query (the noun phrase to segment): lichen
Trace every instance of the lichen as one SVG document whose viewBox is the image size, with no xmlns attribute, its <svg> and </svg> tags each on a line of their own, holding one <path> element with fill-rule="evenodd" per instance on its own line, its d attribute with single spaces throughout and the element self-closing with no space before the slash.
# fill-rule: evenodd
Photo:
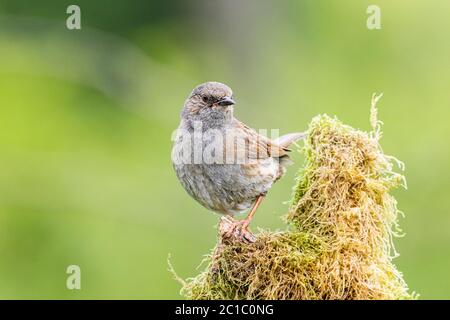
<svg viewBox="0 0 450 320">
<path fill-rule="evenodd" d="M 238 241 L 226 241 L 219 236 L 218 244 L 207 258 L 207 268 L 197 276 L 182 282 L 181 294 L 189 299 L 415 299 L 416 294 L 411 294 L 402 276 L 392 261 L 397 255 L 391 239 L 401 233 L 397 221 L 399 213 L 396 200 L 389 192 L 394 188 L 407 185 L 402 175 L 393 170 L 399 161 L 384 154 L 379 144 L 381 134 L 376 116 L 376 96 L 374 96 L 371 111 L 372 132 L 364 132 L 345 125 L 335 118 L 324 115 L 316 116 L 310 124 L 302 151 L 305 157 L 305 165 L 299 170 L 290 208 L 286 216 L 287 230 L 275 232 L 263 230 L 258 234 L 256 243 L 244 244 Z"/>
</svg>

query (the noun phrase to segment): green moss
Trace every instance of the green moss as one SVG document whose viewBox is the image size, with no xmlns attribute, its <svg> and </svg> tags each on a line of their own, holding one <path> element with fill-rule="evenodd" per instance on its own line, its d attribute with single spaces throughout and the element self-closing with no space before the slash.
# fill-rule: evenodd
<svg viewBox="0 0 450 320">
<path fill-rule="evenodd" d="M 354 129 L 331 117 L 324 115 L 317 116 L 311 122 L 302 152 L 306 157 L 304 167 L 299 171 L 290 209 L 286 217 L 288 228 L 282 232 L 261 231 L 257 236 L 257 241 L 252 244 L 244 244 L 238 241 L 226 241 L 219 236 L 219 243 L 207 259 L 208 265 L 199 276 L 182 281 L 182 294 L 188 299 L 409 299 L 414 298 L 392 260 L 396 255 L 391 239 L 400 232 L 397 222 L 398 213 L 396 200 L 388 193 L 394 188 L 405 184 L 404 176 L 394 171 L 395 158 L 384 155 L 379 144 L 381 134 L 376 116 L 375 97 L 372 104 L 371 121 L 374 130 L 369 133 Z"/>
</svg>

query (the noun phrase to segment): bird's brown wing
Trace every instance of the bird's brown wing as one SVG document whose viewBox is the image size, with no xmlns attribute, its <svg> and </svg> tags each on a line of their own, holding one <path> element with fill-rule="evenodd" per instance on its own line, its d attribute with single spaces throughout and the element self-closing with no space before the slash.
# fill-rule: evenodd
<svg viewBox="0 0 450 320">
<path fill-rule="evenodd" d="M 259 134 L 254 130 L 249 127 L 243 123 L 235 119 L 235 123 L 234 126 L 236 130 L 238 139 L 237 145 L 239 145 L 238 150 L 242 150 L 244 146 L 247 159 L 265 159 L 271 157 L 275 158 L 279 158 L 287 155 L 290 150 L 286 148 L 281 147 L 268 138 L 264 136 Z"/>
</svg>

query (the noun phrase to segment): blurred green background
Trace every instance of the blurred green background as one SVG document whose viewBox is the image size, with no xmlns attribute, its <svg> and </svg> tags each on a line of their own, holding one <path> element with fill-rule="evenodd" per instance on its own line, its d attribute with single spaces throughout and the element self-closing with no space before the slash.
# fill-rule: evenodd
<svg viewBox="0 0 450 320">
<path fill-rule="evenodd" d="M 401 256 L 395 260 L 410 287 L 425 299 L 450 297 L 450 154 L 448 144 L 450 132 L 450 2 L 441 0 L 387 1 L 264 1 L 260 0 L 184 1 L 40 1 L 0 0 L 0 298 L 113 298 L 181 298 L 178 284 L 167 270 L 168 254 L 180 277 L 197 275 L 196 267 L 214 245 L 216 217 L 190 198 L 179 184 L 170 165 L 171 133 L 178 125 L 180 108 L 193 86 L 208 80 L 220 81 L 232 86 L 238 101 L 236 116 L 254 128 L 280 128 L 282 133 L 303 130 L 315 114 L 328 113 L 355 127 L 369 129 L 369 105 L 372 92 L 384 92 L 378 116 L 385 122 L 382 145 L 386 153 L 394 155 L 405 162 L 409 190 L 395 190 L 400 209 L 407 215 L 400 222 L 407 236 L 394 240 Z M 288 175 L 275 185 L 256 216 L 253 227 L 284 228 L 280 216 L 286 212 L 295 173 L 303 161 L 302 155 L 296 154 Z M 82 273 L 82 290 L 66 290 L 66 267 L 71 264 L 80 265 Z M 81 6 L 82 29 L 71 31 L 66 28 L 66 9 L 71 3 Z M 372 3 L 381 7 L 382 30 L 368 30 L 366 9 Z"/>
</svg>

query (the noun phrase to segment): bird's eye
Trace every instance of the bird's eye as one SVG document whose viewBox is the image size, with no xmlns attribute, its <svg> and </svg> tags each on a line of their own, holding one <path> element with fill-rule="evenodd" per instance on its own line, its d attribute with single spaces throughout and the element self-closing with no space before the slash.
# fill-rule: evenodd
<svg viewBox="0 0 450 320">
<path fill-rule="evenodd" d="M 202 99 L 204 103 L 205 101 L 205 103 L 209 101 L 207 100 L 209 100 L 207 96 L 203 96 Z"/>
</svg>

